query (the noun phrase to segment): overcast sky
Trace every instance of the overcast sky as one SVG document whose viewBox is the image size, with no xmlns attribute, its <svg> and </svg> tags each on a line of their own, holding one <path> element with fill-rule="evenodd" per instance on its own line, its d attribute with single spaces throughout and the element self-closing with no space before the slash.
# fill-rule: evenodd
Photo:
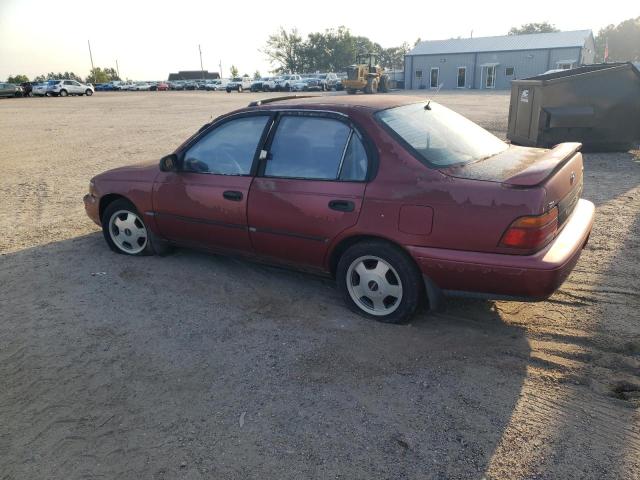
<svg viewBox="0 0 640 480">
<path fill-rule="evenodd" d="M 114 67 L 117 58 L 121 77 L 137 80 L 166 79 L 168 73 L 180 70 L 200 70 L 198 43 L 202 48 L 204 69 L 217 72 L 221 60 L 224 75 L 228 77 L 230 65 L 235 64 L 242 73 L 252 74 L 256 69 L 265 74 L 272 68 L 260 50 L 264 47 L 267 37 L 281 25 L 287 28 L 297 27 L 302 34 L 345 25 L 353 34 L 366 36 L 386 47 L 396 46 L 407 40 L 411 45 L 419 36 L 422 40 L 469 36 L 472 29 L 474 37 L 506 34 L 511 27 L 530 22 L 549 21 L 562 30 L 592 29 L 595 35 L 601 27 L 640 15 L 639 2 L 630 0 L 587 1 L 539 0 L 532 2 L 500 1 L 451 1 L 407 0 L 396 2 L 336 1 L 330 0 L 314 1 L 214 0 L 207 1 L 185 0 L 132 0 L 122 1 L 64 0 L 60 2 L 37 0 L 0 0 L 0 81 L 10 74 L 26 73 L 30 78 L 46 72 L 71 71 L 84 77 L 89 73 L 90 63 L 87 40 L 91 40 L 94 64 L 101 67 Z"/>
</svg>

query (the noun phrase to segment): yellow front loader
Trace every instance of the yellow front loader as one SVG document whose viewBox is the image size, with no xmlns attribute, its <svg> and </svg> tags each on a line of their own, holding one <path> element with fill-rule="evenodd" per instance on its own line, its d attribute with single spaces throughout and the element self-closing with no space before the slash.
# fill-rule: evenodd
<svg viewBox="0 0 640 480">
<path fill-rule="evenodd" d="M 379 64 L 377 55 L 368 53 L 358 55 L 356 59 L 356 63 L 347 68 L 347 79 L 343 80 L 343 85 L 348 94 L 355 94 L 358 90 L 363 91 L 368 94 L 372 94 L 380 92 L 384 93 L 388 92 L 390 88 L 388 75 L 385 74 L 384 70 Z"/>
</svg>

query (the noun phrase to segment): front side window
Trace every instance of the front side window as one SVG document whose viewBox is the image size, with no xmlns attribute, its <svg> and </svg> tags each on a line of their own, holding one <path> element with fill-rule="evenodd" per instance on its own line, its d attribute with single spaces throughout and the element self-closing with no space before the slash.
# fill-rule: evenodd
<svg viewBox="0 0 640 480">
<path fill-rule="evenodd" d="M 274 177 L 327 180 L 335 180 L 341 177 L 340 172 L 343 161 L 346 157 L 347 143 L 351 135 L 351 128 L 343 122 L 330 118 L 286 115 L 281 118 L 270 149 L 270 158 L 266 164 L 264 175 Z M 356 167 L 351 167 L 355 173 L 349 173 L 349 177 L 357 174 Z M 357 151 L 351 155 L 355 159 L 348 162 L 356 162 Z"/>
<path fill-rule="evenodd" d="M 224 123 L 208 133 L 186 152 L 184 159 L 184 169 L 191 172 L 227 175 L 248 175 L 251 170 L 252 162 L 265 127 L 270 117 L 265 115 L 259 115 L 232 120 Z"/>
<path fill-rule="evenodd" d="M 447 108 L 433 102 L 428 103 L 429 109 L 424 101 L 414 104 L 394 108 L 377 112 L 376 117 L 411 147 L 424 162 L 438 168 L 468 163 L 490 157 L 507 149 L 508 145 L 504 142 L 473 122 Z"/>
</svg>

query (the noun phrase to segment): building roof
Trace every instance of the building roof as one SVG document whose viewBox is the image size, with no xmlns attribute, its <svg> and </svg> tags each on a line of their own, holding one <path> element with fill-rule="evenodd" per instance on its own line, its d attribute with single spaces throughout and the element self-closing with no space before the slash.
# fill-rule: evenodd
<svg viewBox="0 0 640 480">
<path fill-rule="evenodd" d="M 203 71 L 199 70 L 195 71 L 180 71 L 177 73 L 170 73 L 168 79 L 169 81 L 184 80 L 189 80 L 210 79 L 219 79 L 220 77 L 219 72 L 209 72 L 206 70 L 204 70 L 204 77 L 203 75 Z"/>
<path fill-rule="evenodd" d="M 591 29 L 574 31 L 502 36 L 454 39 L 444 40 L 422 41 L 406 55 L 419 55 L 442 54 L 488 52 L 541 49 L 583 47 L 587 38 L 592 35 Z"/>
</svg>

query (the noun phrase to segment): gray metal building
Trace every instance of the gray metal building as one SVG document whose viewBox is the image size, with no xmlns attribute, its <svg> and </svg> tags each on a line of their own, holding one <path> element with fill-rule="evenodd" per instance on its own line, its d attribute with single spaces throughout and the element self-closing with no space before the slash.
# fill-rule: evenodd
<svg viewBox="0 0 640 480">
<path fill-rule="evenodd" d="M 531 77 L 553 69 L 566 69 L 594 62 L 595 45 L 593 35 L 590 30 L 575 31 L 443 40 L 419 42 L 405 57 L 405 89 L 436 88 L 441 85 L 443 89 L 510 89 L 511 80 Z"/>
</svg>

